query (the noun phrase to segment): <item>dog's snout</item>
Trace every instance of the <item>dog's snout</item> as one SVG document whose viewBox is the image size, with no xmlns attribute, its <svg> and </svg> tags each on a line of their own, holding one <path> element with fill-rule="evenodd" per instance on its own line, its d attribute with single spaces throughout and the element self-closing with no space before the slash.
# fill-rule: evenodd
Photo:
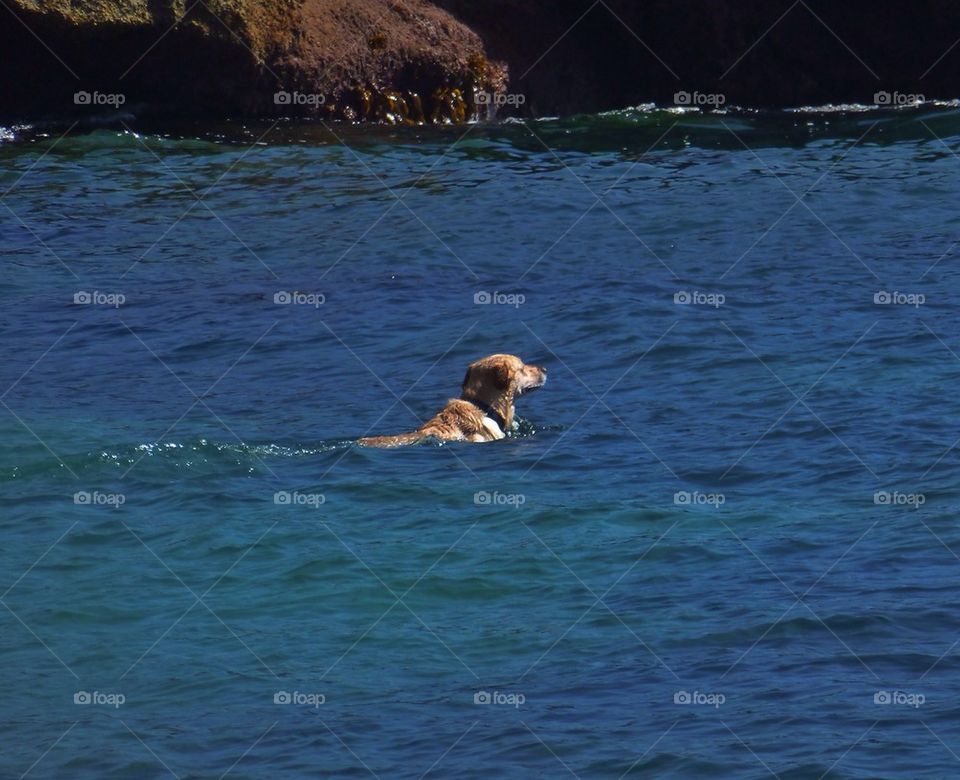
<svg viewBox="0 0 960 780">
<path fill-rule="evenodd" d="M 532 377 L 533 381 L 537 383 L 536 386 L 541 386 L 547 382 L 547 369 L 544 367 L 531 364 L 529 367 L 533 370 Z"/>
</svg>

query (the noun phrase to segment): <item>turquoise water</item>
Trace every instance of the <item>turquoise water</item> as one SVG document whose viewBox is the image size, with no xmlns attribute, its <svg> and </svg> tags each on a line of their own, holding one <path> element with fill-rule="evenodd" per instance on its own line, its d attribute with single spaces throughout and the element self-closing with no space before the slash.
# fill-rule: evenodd
<svg viewBox="0 0 960 780">
<path fill-rule="evenodd" d="M 960 120 L 952 108 L 905 113 L 700 116 L 644 111 L 536 123 L 420 131 L 266 124 L 61 132 L 31 130 L 0 146 L 3 360 L 0 364 L 3 733 L 0 772 L 4 777 L 566 777 L 951 777 L 957 775 L 958 507 L 958 222 Z M 490 445 L 431 444 L 392 452 L 357 448 L 356 436 L 412 430 L 454 396 L 469 361 L 502 350 L 549 368 L 547 387 L 518 403 L 518 435 Z M 299 292 L 298 305 L 273 303 L 279 292 Z M 499 293 L 501 303 L 475 304 L 479 292 Z"/>
</svg>

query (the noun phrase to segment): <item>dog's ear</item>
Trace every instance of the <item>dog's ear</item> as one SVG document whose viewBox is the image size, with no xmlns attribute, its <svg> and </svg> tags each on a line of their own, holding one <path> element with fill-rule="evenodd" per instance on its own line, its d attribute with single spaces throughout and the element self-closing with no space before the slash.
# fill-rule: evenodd
<svg viewBox="0 0 960 780">
<path fill-rule="evenodd" d="M 475 385 L 486 383 L 500 391 L 506 391 L 510 386 L 513 374 L 512 368 L 504 363 L 497 363 L 493 365 L 479 366 L 472 366 L 468 368 L 463 381 L 462 390 L 467 392 L 468 386 L 475 390 L 480 389 Z"/>
<path fill-rule="evenodd" d="M 496 387 L 501 390 L 505 390 L 509 388 L 512 378 L 513 373 L 509 366 L 504 363 L 499 363 L 492 368 L 493 379 Z"/>
</svg>

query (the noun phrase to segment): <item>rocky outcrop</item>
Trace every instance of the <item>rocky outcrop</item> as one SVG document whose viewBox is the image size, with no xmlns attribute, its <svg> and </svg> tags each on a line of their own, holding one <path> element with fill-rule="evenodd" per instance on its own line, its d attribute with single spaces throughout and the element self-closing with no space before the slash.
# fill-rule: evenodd
<svg viewBox="0 0 960 780">
<path fill-rule="evenodd" d="M 538 116 L 617 108 L 649 101 L 671 104 L 676 94 L 721 96 L 727 105 L 771 107 L 847 102 L 870 103 L 876 94 L 954 98 L 960 93 L 960 4 L 946 0 L 572 0 L 114 0 L 4 0 L 0 16 L 0 119 L 64 116 L 77 107 L 74 94 L 89 95 L 88 106 L 114 107 L 119 100 L 134 113 L 194 116 L 316 114 L 320 116 L 398 122 L 459 121 L 488 111 L 478 100 L 485 94 L 511 94 L 521 97 L 505 108 Z"/>
<path fill-rule="evenodd" d="M 475 91 L 501 88 L 506 79 L 502 66 L 488 62 L 480 37 L 445 11 L 422 0 L 186 0 L 6 0 L 8 18 L 0 28 L 0 118 L 63 116 L 77 110 L 124 108 L 140 115 L 214 116 L 233 115 L 309 115 L 390 121 L 461 121 L 469 115 Z"/>
</svg>

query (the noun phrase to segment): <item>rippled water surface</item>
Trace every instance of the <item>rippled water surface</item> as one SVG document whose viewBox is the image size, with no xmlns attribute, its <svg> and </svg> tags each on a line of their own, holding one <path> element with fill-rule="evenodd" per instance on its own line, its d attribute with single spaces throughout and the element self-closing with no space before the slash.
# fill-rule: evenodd
<svg viewBox="0 0 960 780">
<path fill-rule="evenodd" d="M 424 131 L 286 125 L 27 131 L 0 146 L 3 359 L 0 365 L 2 751 L 3 777 L 490 777 L 955 777 L 958 770 L 958 442 L 960 122 L 954 108 L 905 113 L 701 116 L 639 110 L 570 120 Z M 518 434 L 491 445 L 429 444 L 392 452 L 359 448 L 353 438 L 414 429 L 457 393 L 466 363 L 491 352 L 510 352 L 550 369 L 546 388 L 520 401 Z M 298 293 L 295 304 L 274 303 L 279 292 Z"/>
</svg>

